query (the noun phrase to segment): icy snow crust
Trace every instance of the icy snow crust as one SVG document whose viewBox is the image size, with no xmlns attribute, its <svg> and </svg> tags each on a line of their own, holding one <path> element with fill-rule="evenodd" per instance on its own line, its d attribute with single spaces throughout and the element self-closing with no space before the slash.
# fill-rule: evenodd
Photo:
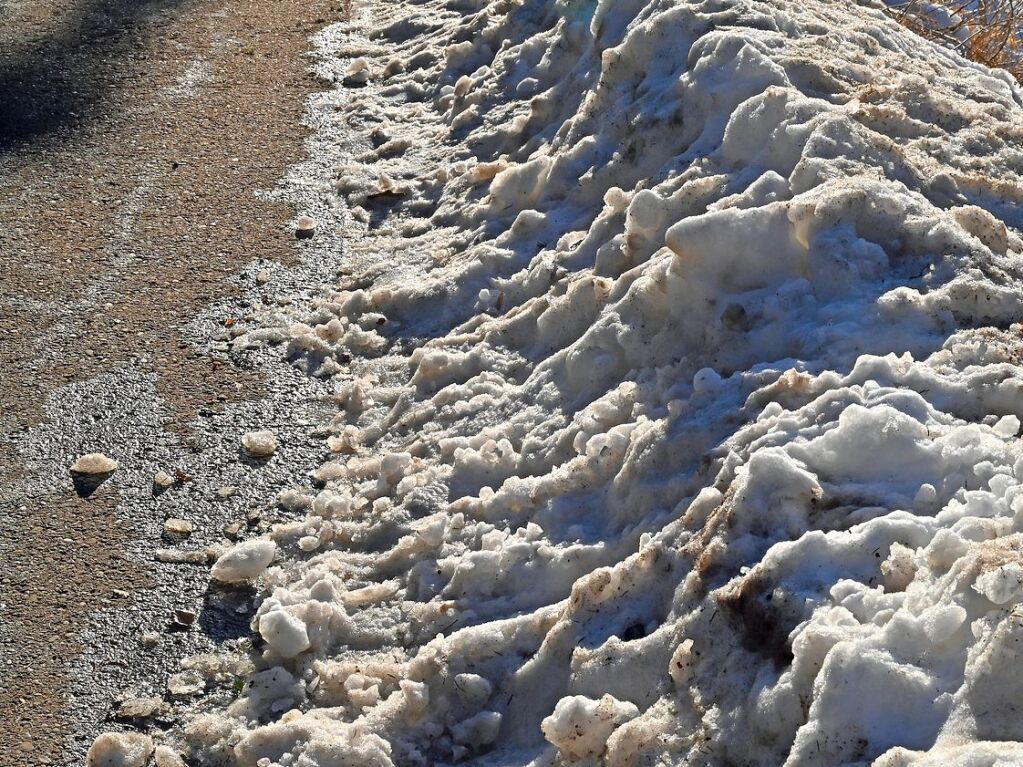
<svg viewBox="0 0 1023 767">
<path fill-rule="evenodd" d="M 872 8 L 817 0 L 609 0 L 587 1 L 373 3 L 367 31 L 336 29 L 324 39 L 350 89 L 330 118 L 365 134 L 367 154 L 338 171 L 336 195 L 366 227 L 345 258 L 384 265 L 273 319 L 240 343 L 286 342 L 295 363 L 336 380 L 337 416 L 322 428 L 329 457 L 315 477 L 322 488 L 289 490 L 279 502 L 307 518 L 274 530 L 280 563 L 263 574 L 258 670 L 226 712 L 192 720 L 186 736 L 202 764 L 299 767 L 480 764 L 897 765 L 1003 765 L 1023 763 L 1023 644 L 1023 454 L 1017 437 L 1023 405 L 1023 242 L 1023 107 L 1012 81 L 910 35 Z"/>
</svg>

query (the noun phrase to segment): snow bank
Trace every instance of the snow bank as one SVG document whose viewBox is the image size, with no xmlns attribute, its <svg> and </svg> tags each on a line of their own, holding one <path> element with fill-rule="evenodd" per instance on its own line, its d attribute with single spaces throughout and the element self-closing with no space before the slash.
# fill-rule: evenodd
<svg viewBox="0 0 1023 767">
<path fill-rule="evenodd" d="M 286 564 L 269 570 L 253 630 L 261 634 L 259 671 L 226 711 L 191 721 L 186 732 L 194 756 L 206 763 L 295 766 L 570 763 L 639 764 L 1006 764 L 1023 762 L 1023 721 L 1014 710 L 1023 690 L 1015 649 L 1023 635 L 1023 457 L 1018 436 L 1023 405 L 1023 241 L 1023 111 L 1020 91 L 1010 80 L 912 36 L 871 6 L 810 0 L 558 0 L 425 2 L 375 5 L 367 39 L 340 29 L 322 40 L 332 55 L 357 59 L 340 106 L 322 119 L 364 136 L 366 154 L 338 171 L 336 194 L 363 227 L 346 258 L 376 275 L 329 287 L 237 342 L 285 341 L 288 355 L 312 374 L 336 377 L 337 416 L 323 426 L 325 458 L 317 491 L 288 491 L 279 502 L 308 516 L 273 532 Z"/>
</svg>

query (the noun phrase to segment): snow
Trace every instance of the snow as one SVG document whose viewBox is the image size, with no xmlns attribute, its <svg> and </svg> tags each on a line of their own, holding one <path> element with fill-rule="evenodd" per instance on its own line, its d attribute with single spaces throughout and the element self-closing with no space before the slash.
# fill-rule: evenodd
<svg viewBox="0 0 1023 767">
<path fill-rule="evenodd" d="M 267 458 L 273 455 L 279 446 L 275 435 L 271 432 L 267 430 L 258 430 L 245 433 L 241 438 L 241 444 L 246 453 L 256 458 Z"/>
<path fill-rule="evenodd" d="M 598 701 L 580 695 L 563 697 L 557 704 L 552 714 L 542 721 L 541 728 L 545 736 L 562 754 L 570 759 L 579 759 L 590 756 L 598 756 L 604 752 L 609 737 L 616 728 L 639 715 L 639 710 L 634 704 L 620 701 L 609 695 L 605 695 Z"/>
<path fill-rule="evenodd" d="M 85 475 L 104 475 L 114 472 L 118 467 L 118 462 L 101 453 L 90 453 L 81 456 L 74 461 L 70 468 L 72 472 Z"/>
<path fill-rule="evenodd" d="M 274 542 L 263 539 L 255 539 L 236 544 L 216 560 L 211 571 L 211 577 L 215 580 L 227 583 L 235 583 L 255 579 L 266 570 L 276 554 L 277 546 Z"/>
<path fill-rule="evenodd" d="M 261 576 L 255 675 L 234 703 L 186 724 L 186 743 L 199 763 L 291 765 L 573 764 L 1010 764 L 1023 762 L 1023 728 L 1013 710 L 1023 691 L 1015 657 L 1023 592 L 1023 454 L 1018 437 L 1023 407 L 1023 191 L 1023 94 L 1008 76 L 968 62 L 898 27 L 873 5 L 812 0 L 649 0 L 425 2 L 365 8 L 376 17 L 332 28 L 318 42 L 339 89 L 313 102 L 320 131 L 355 137 L 328 197 L 349 214 L 344 276 L 271 312 L 237 346 L 277 343 L 307 373 L 332 380 L 335 414 L 321 425 L 325 464 L 312 475 L 317 487 L 286 489 L 276 500 L 294 519 L 275 526 L 264 544 L 279 549 L 241 577 Z M 239 569 L 222 557 L 213 575 Z"/>
<path fill-rule="evenodd" d="M 150 755 L 154 749 L 152 740 L 149 736 L 136 733 L 105 733 L 97 737 L 90 748 L 86 758 L 86 767 L 145 767 Z"/>
</svg>

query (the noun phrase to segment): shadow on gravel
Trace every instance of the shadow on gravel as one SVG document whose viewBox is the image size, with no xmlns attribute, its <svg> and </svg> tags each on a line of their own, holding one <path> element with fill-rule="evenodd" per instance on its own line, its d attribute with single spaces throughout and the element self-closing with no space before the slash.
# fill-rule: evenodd
<svg viewBox="0 0 1023 767">
<path fill-rule="evenodd" d="M 88 498 L 108 479 L 112 476 L 113 472 L 97 475 L 92 475 L 80 474 L 72 472 L 72 481 L 74 489 L 77 495 L 82 498 Z"/>
<path fill-rule="evenodd" d="M 246 586 L 234 587 L 211 586 L 205 594 L 203 608 L 199 615 L 199 628 L 215 641 L 221 643 L 227 640 L 247 636 L 251 633 L 249 624 L 255 611 L 253 605 L 254 589 Z"/>
<path fill-rule="evenodd" d="M 0 38 L 0 154 L 64 127 L 77 125 L 100 111 L 109 92 L 131 77 L 134 65 L 152 28 L 146 25 L 161 15 L 168 15 L 189 0 L 68 0 L 53 3 L 53 20 L 40 27 L 27 24 L 25 29 L 17 29 L 4 11 L 0 10 Z"/>
</svg>

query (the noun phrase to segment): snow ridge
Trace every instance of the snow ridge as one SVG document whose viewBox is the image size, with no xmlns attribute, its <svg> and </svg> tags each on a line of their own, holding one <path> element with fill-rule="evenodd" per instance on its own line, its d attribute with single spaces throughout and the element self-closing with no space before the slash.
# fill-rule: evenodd
<svg viewBox="0 0 1023 767">
<path fill-rule="evenodd" d="M 1023 454 L 1020 443 L 1023 276 L 1023 107 L 1015 82 L 913 36 L 872 6 L 811 0 L 426 0 L 381 3 L 370 18 L 322 37 L 337 63 L 353 58 L 334 119 L 365 136 L 367 153 L 338 171 L 334 193 L 363 227 L 350 252 L 357 274 L 238 340 L 240 346 L 283 341 L 291 358 L 314 375 L 337 377 L 337 415 L 322 428 L 329 456 L 315 477 L 322 489 L 288 491 L 279 502 L 308 516 L 274 530 L 278 564 L 262 574 L 263 600 L 252 627 L 262 636 L 255 675 L 225 712 L 192 720 L 185 736 L 200 762 L 256 766 L 511 764 L 1018 764 L 1023 758 L 1023 721 L 1013 708 L 1023 689 L 1014 647 L 1023 637 Z"/>
</svg>

